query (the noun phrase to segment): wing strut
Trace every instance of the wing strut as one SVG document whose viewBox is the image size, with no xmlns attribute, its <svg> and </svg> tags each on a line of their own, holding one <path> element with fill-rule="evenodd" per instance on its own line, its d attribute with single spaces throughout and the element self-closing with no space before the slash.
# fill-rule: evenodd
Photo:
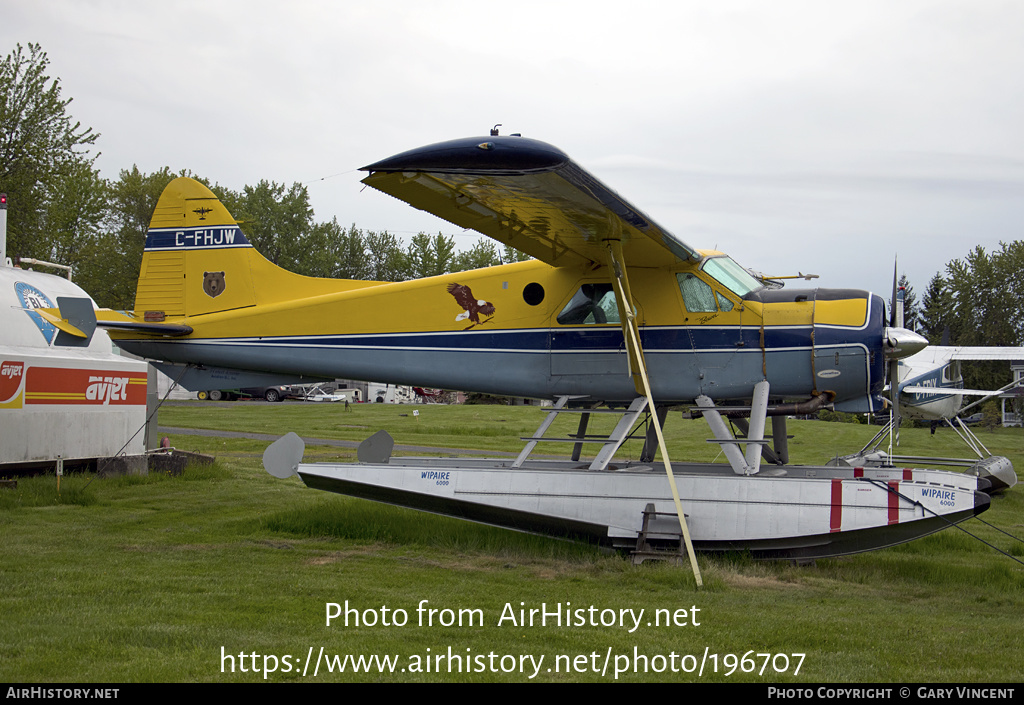
<svg viewBox="0 0 1024 705">
<path fill-rule="evenodd" d="M 621 240 L 606 240 L 613 277 L 621 323 L 629 357 L 631 374 L 637 393 L 646 397 L 651 408 L 656 409 L 650 387 L 641 345 L 622 253 Z M 682 534 L 697 586 L 702 587 L 703 583 L 675 480 L 661 426 L 655 415 L 654 425 Z"/>
</svg>

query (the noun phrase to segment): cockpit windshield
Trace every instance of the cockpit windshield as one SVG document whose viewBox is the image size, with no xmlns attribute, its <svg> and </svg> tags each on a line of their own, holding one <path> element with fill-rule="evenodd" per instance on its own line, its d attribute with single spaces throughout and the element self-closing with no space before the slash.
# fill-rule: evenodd
<svg viewBox="0 0 1024 705">
<path fill-rule="evenodd" d="M 729 257 L 724 255 L 708 258 L 701 267 L 704 272 L 741 298 L 752 291 L 762 288 L 762 283 L 755 278 L 750 273 Z"/>
</svg>

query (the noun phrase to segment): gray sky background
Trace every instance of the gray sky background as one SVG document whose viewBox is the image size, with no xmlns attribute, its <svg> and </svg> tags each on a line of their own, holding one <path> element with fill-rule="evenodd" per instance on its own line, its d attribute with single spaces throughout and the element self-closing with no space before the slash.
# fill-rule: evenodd
<svg viewBox="0 0 1024 705">
<path fill-rule="evenodd" d="M 666 228 L 696 248 L 721 248 L 745 265 L 770 274 L 818 272 L 820 286 L 868 288 L 888 297 L 895 255 L 920 297 L 932 275 L 979 244 L 991 251 L 1000 242 L 1021 239 L 1024 199 L 1024 2 L 990 0 L 810 1 L 524 1 L 506 4 L 454 0 L 353 2 L 318 0 L 0 0 L 0 47 L 5 55 L 18 43 L 40 42 L 76 119 L 100 133 L 98 167 L 111 180 L 124 168 L 188 170 L 233 189 L 264 180 L 307 183 L 316 218 L 409 236 L 419 231 L 452 233 L 461 249 L 479 238 L 361 185 L 359 167 L 416 146 L 485 133 L 492 126 L 552 143 Z"/>
</svg>

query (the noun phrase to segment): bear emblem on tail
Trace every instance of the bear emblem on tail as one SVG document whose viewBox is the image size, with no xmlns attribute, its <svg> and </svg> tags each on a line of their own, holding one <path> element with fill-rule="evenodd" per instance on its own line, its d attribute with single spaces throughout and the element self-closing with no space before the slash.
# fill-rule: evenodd
<svg viewBox="0 0 1024 705">
<path fill-rule="evenodd" d="M 203 289 L 206 294 L 213 298 L 219 296 L 225 289 L 225 271 L 218 272 L 204 272 Z"/>
</svg>

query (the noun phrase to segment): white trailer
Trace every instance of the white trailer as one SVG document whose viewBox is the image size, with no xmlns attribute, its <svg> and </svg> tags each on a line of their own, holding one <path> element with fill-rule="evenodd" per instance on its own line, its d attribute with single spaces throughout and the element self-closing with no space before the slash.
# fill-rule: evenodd
<svg viewBox="0 0 1024 705">
<path fill-rule="evenodd" d="M 143 455 L 146 434 L 141 431 L 147 421 L 147 363 L 116 355 L 107 333 L 97 328 L 88 342 L 66 335 L 52 325 L 33 309 L 59 307 L 64 297 L 90 300 L 87 293 L 66 278 L 12 267 L 7 257 L 0 258 L 0 471 L 27 465 L 44 465 L 51 462 L 84 460 L 126 454 Z M 6 211 L 0 207 L 0 242 L 6 232 Z"/>
</svg>

